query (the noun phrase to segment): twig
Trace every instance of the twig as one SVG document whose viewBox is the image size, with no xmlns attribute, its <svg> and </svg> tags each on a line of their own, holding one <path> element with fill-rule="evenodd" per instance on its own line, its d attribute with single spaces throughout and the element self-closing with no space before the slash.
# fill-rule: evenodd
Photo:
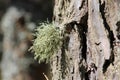
<svg viewBox="0 0 120 80">
<path fill-rule="evenodd" d="M 43 74 L 46 79 L 47 80 L 49 80 L 47 76 L 43 73 Z"/>
</svg>

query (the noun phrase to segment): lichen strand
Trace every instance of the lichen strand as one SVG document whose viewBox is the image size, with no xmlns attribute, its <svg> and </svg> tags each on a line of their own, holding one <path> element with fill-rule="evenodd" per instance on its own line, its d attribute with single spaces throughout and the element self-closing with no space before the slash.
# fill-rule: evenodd
<svg viewBox="0 0 120 80">
<path fill-rule="evenodd" d="M 57 50 L 61 47 L 62 41 L 62 37 L 60 31 L 60 30 L 55 27 L 54 26 L 52 23 L 42 23 L 38 28 L 36 34 L 35 33 L 36 39 L 34 41 L 32 48 L 32 49 L 35 53 L 35 57 L 33 58 L 38 59 L 39 62 L 49 62 L 49 61 L 53 54 L 57 52 Z"/>
</svg>

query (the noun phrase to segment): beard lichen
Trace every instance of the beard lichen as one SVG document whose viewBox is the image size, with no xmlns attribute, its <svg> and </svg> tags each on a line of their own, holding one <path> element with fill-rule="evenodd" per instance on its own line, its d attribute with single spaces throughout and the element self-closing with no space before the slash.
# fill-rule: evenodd
<svg viewBox="0 0 120 80">
<path fill-rule="evenodd" d="M 62 44 L 62 40 L 61 31 L 57 28 L 55 27 L 53 23 L 41 23 L 40 25 L 36 30 L 35 37 L 37 38 L 34 39 L 33 46 L 31 48 L 33 52 L 34 50 L 35 56 L 33 57 L 39 61 L 39 63 L 42 62 L 49 62 L 51 58 L 54 53 L 58 53 L 57 52 L 60 48 Z"/>
</svg>

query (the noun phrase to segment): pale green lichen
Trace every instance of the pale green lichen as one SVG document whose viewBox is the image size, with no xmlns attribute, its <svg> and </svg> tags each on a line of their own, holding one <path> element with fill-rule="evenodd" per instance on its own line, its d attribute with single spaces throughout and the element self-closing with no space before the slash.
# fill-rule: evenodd
<svg viewBox="0 0 120 80">
<path fill-rule="evenodd" d="M 54 23 L 41 23 L 39 27 L 37 29 L 36 35 L 35 33 L 36 39 L 34 41 L 33 46 L 31 48 L 34 52 L 35 53 L 35 57 L 33 58 L 38 59 L 39 62 L 44 62 L 44 61 L 48 62 L 54 53 L 56 53 L 61 46 L 62 42 L 62 37 L 59 29 L 56 28 L 53 24 Z"/>
</svg>

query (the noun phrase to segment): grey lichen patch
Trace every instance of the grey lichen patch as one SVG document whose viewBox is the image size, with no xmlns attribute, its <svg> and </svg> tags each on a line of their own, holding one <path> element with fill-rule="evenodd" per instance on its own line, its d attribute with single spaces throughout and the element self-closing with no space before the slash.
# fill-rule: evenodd
<svg viewBox="0 0 120 80">
<path fill-rule="evenodd" d="M 48 62 L 49 62 L 50 58 L 51 60 L 52 55 L 56 53 L 61 46 L 62 44 L 62 39 L 63 39 L 61 35 L 61 31 L 55 27 L 53 23 L 41 23 L 39 27 L 37 29 L 36 35 L 35 33 L 36 39 L 34 41 L 33 46 L 31 48 L 34 52 L 35 53 L 35 57 L 33 58 L 38 59 L 39 62 L 45 62 L 43 61 Z"/>
</svg>

